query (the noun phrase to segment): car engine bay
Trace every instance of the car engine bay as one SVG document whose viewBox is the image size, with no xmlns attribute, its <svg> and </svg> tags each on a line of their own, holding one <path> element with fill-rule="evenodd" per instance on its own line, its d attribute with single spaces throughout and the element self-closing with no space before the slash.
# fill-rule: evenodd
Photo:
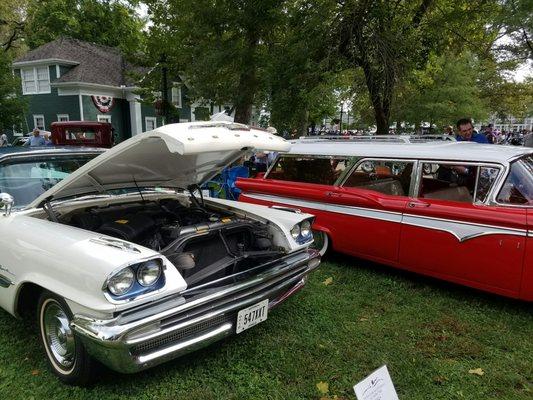
<svg viewBox="0 0 533 400">
<path fill-rule="evenodd" d="M 286 253 L 285 249 L 275 246 L 268 225 L 248 218 L 236 216 L 227 211 L 212 210 L 197 202 L 187 206 L 178 200 L 170 199 L 161 199 L 116 205 L 86 207 L 60 217 L 58 222 L 99 233 L 149 248 L 159 252 L 172 262 L 186 281 L 189 287 L 201 284 L 241 272 L 279 257 Z"/>
</svg>

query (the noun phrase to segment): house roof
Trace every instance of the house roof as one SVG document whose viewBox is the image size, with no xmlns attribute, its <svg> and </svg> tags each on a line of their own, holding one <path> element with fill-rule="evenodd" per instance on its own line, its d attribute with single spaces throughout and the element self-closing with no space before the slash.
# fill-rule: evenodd
<svg viewBox="0 0 533 400">
<path fill-rule="evenodd" d="M 130 71 L 135 68 L 126 61 L 119 49 L 65 37 L 61 37 L 30 51 L 23 56 L 18 58 L 14 61 L 13 66 L 21 66 L 28 63 L 36 63 L 40 60 L 55 60 L 56 64 L 75 65 L 71 69 L 59 78 L 52 83 L 70 83 L 79 82 L 119 87 L 122 85 L 129 86 L 133 84 L 132 79 L 126 75 L 126 71 Z"/>
</svg>

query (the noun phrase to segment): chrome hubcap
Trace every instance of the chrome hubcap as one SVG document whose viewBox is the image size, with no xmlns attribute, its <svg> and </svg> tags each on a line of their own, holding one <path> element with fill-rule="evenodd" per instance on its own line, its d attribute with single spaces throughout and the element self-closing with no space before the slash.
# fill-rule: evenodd
<svg viewBox="0 0 533 400">
<path fill-rule="evenodd" d="M 70 328 L 68 318 L 66 314 L 59 304 L 52 302 L 45 308 L 43 319 L 43 323 L 44 335 L 46 339 L 46 344 L 51 354 L 57 363 L 64 368 L 71 368 L 74 362 L 75 342 L 73 333 Z"/>
</svg>

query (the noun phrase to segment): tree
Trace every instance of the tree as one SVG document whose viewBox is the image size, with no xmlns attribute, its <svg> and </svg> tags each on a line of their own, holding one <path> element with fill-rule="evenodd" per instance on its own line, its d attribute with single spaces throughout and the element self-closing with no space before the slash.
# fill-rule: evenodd
<svg viewBox="0 0 533 400">
<path fill-rule="evenodd" d="M 53 0 L 41 1 L 31 0 L 27 9 L 26 30 L 26 42 L 31 49 L 51 41 L 61 36 L 67 36 L 85 41 L 118 48 L 130 55 L 144 49 L 145 36 L 143 30 L 145 21 L 137 15 L 134 7 L 118 0 Z"/>
<path fill-rule="evenodd" d="M 283 18 L 278 19 L 278 27 L 268 42 L 268 57 L 265 67 L 266 73 L 266 102 L 271 112 L 271 123 L 281 131 L 292 132 L 296 129 L 298 135 L 306 135 L 308 125 L 314 126 L 321 123 L 324 117 L 334 116 L 340 100 L 338 95 L 341 87 L 350 86 L 344 78 L 344 74 L 333 69 L 328 55 L 330 50 L 326 42 L 320 39 L 325 37 L 330 28 L 328 20 L 332 15 L 328 2 L 318 2 L 310 6 L 303 6 L 300 1 L 287 2 Z"/>
<path fill-rule="evenodd" d="M 495 37 L 494 32 L 490 26 L 485 27 L 488 18 L 493 16 L 496 0 L 460 0 L 456 1 L 446 0 L 393 1 L 383 0 L 347 0 L 340 2 L 337 10 L 338 22 L 332 40 L 336 43 L 340 55 L 353 67 L 362 69 L 369 97 L 374 113 L 378 133 L 387 133 L 395 88 L 413 70 L 425 68 L 431 54 L 441 54 L 446 50 L 454 49 L 462 50 L 467 45 L 480 51 L 488 50 Z"/>
<path fill-rule="evenodd" d="M 398 121 L 410 122 L 418 127 L 422 121 L 439 126 L 452 125 L 460 118 L 470 117 L 476 120 L 487 118 L 488 109 L 478 84 L 479 71 L 478 60 L 470 53 L 458 54 L 460 55 L 447 54 L 440 56 L 431 55 L 425 70 L 415 70 L 406 84 L 398 91 L 392 115 Z"/>
<path fill-rule="evenodd" d="M 25 50 L 23 39 L 26 24 L 25 21 L 25 11 L 27 7 L 28 0 L 3 0 L 0 3 L 0 35 L 1 51 L 14 55 L 18 55 Z"/>
<path fill-rule="evenodd" d="M 201 0 L 192 2 L 188 0 L 147 0 L 152 24 L 150 31 L 149 50 L 151 59 L 159 59 L 162 55 L 166 56 L 175 74 L 183 74 L 195 92 L 190 95 L 196 99 L 208 99 L 218 104 L 232 104 L 235 108 L 235 122 L 250 123 L 253 105 L 262 97 L 264 89 L 264 66 L 266 62 L 267 41 L 274 29 L 282 13 L 284 0 L 266 0 L 255 2 L 236 0 Z"/>
<path fill-rule="evenodd" d="M 11 67 L 11 58 L 4 52 L 0 52 L 0 133 L 6 129 L 11 129 L 13 125 L 17 125 L 21 123 L 23 118 L 23 114 L 26 106 L 26 103 L 20 92 L 21 89 L 20 80 L 12 74 Z"/>
<path fill-rule="evenodd" d="M 491 23 L 498 27 L 500 40 L 495 43 L 494 50 L 507 58 L 513 59 L 522 62 L 527 62 L 531 63 L 533 60 L 533 4 L 531 0 L 502 0 L 499 4 L 499 12 L 495 19 Z"/>
</svg>

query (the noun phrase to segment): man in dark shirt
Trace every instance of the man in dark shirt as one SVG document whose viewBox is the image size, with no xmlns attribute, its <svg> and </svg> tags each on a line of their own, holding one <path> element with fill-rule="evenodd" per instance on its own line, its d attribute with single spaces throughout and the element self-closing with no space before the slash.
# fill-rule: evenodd
<svg viewBox="0 0 533 400">
<path fill-rule="evenodd" d="M 473 126 L 471 119 L 467 118 L 464 118 L 457 121 L 457 126 L 458 134 L 456 137 L 457 141 L 470 141 L 480 143 L 488 144 L 488 141 L 485 135 L 475 132 Z"/>
</svg>

